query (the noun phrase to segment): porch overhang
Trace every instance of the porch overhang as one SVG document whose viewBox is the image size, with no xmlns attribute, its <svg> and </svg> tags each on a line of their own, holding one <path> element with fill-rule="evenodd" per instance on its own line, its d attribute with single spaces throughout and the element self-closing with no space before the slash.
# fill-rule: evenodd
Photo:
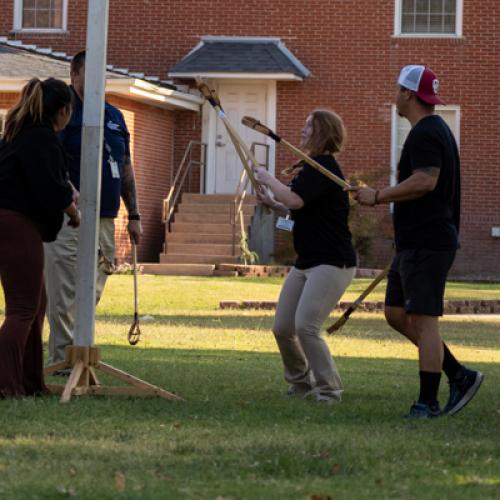
<svg viewBox="0 0 500 500">
<path fill-rule="evenodd" d="M 246 37 L 204 36 L 198 45 L 191 50 L 188 54 L 171 69 L 168 74 L 170 78 L 193 78 L 197 76 L 208 78 L 223 79 L 266 79 L 296 81 L 301 81 L 311 73 L 302 63 L 284 44 L 279 38 L 265 37 Z"/>
</svg>

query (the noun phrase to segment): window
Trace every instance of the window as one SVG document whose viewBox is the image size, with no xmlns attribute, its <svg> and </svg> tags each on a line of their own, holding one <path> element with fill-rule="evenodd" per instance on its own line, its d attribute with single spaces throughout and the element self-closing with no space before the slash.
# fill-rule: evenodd
<svg viewBox="0 0 500 500">
<path fill-rule="evenodd" d="M 14 29 L 25 31 L 66 31 L 67 25 L 67 8 L 68 0 L 15 0 L 14 19 Z"/>
<path fill-rule="evenodd" d="M 428 36 L 442 36 L 446 37 L 455 36 L 462 36 L 462 28 L 463 0 L 396 0 L 395 13 L 395 36 L 415 37 Z"/>
<path fill-rule="evenodd" d="M 392 115 L 392 140 L 391 163 L 390 183 L 394 186 L 397 182 L 397 167 L 400 157 L 403 145 L 410 130 L 411 126 L 409 121 L 405 118 L 400 117 L 397 113 L 395 105 L 393 106 Z M 459 106 L 454 106 L 449 105 L 445 106 L 435 106 L 435 112 L 444 119 L 452 131 L 458 144 L 460 139 L 460 110 Z"/>
</svg>

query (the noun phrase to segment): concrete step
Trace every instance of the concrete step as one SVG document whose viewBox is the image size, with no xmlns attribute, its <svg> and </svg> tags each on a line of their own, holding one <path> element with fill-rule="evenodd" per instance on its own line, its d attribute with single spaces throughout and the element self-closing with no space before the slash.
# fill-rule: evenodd
<svg viewBox="0 0 500 500">
<path fill-rule="evenodd" d="M 175 215 L 174 223 L 201 223 L 208 222 L 212 224 L 230 224 L 230 216 L 229 212 L 225 213 L 209 213 L 205 214 L 199 213 L 188 213 L 180 212 Z M 251 222 L 251 215 L 244 215 L 244 223 L 248 226 Z"/>
<path fill-rule="evenodd" d="M 232 244 L 232 234 L 209 234 L 189 233 L 175 232 L 171 232 L 167 234 L 167 244 L 174 243 L 202 243 L 225 244 Z M 239 233 L 237 236 L 237 243 L 239 238 Z"/>
<path fill-rule="evenodd" d="M 233 225 L 229 224 L 196 223 L 195 223 L 174 222 L 171 226 L 171 233 L 177 232 L 197 234 L 197 233 L 202 234 L 232 234 L 233 229 Z M 237 234 L 239 234 L 239 226 L 236 226 Z"/>
<path fill-rule="evenodd" d="M 232 255 L 232 245 L 228 244 L 216 244 L 206 243 L 202 244 L 182 243 L 167 243 L 166 253 L 170 254 L 203 255 Z M 234 248 L 238 256 L 240 252 L 239 245 L 239 240 Z"/>
<path fill-rule="evenodd" d="M 143 264 L 141 262 L 141 267 L 143 271 L 143 274 L 164 275 L 177 276 L 212 276 L 214 271 L 215 265 L 213 264 L 170 264 L 147 263 Z"/>
<path fill-rule="evenodd" d="M 227 203 L 232 204 L 234 199 L 234 194 L 209 194 L 187 193 L 183 193 L 181 203 L 205 203 L 209 204 L 214 203 Z M 244 203 L 247 204 L 256 204 L 256 200 L 255 195 L 251 195 L 247 194 Z"/>
<path fill-rule="evenodd" d="M 235 263 L 240 261 L 239 256 L 225 255 L 188 255 L 184 254 L 162 253 L 160 256 L 160 264 L 172 264 L 176 263 L 183 264 L 208 264 L 231 263 Z"/>
<path fill-rule="evenodd" d="M 178 206 L 177 214 L 188 214 L 186 213 L 195 214 L 227 214 L 228 217 L 234 213 L 234 207 L 232 204 L 192 203 L 183 203 Z M 249 204 L 244 204 L 242 207 L 242 211 L 244 215 L 252 215 L 255 209 L 255 205 Z"/>
</svg>

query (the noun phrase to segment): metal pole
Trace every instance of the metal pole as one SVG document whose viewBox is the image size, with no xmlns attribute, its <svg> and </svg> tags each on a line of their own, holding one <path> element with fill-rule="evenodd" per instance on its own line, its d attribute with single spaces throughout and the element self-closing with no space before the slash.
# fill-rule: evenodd
<svg viewBox="0 0 500 500">
<path fill-rule="evenodd" d="M 88 0 L 87 40 L 86 49 L 84 102 L 83 113 L 80 200 L 82 216 L 78 242 L 77 263 L 76 318 L 74 344 L 78 346 L 90 346 L 94 344 L 95 322 L 97 261 L 97 251 L 99 228 L 101 178 L 102 162 L 102 147 L 105 89 L 105 81 L 108 17 L 108 0 Z"/>
</svg>

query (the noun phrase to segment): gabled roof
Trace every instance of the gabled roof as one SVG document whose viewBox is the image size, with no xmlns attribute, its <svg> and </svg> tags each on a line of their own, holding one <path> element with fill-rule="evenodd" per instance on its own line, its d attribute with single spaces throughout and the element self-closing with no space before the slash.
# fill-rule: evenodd
<svg viewBox="0 0 500 500">
<path fill-rule="evenodd" d="M 0 38 L 0 91 L 15 92 L 20 91 L 26 82 L 33 77 L 43 78 L 54 77 L 69 82 L 70 58 L 63 53 L 55 53 L 48 49 L 40 49 L 32 45 L 25 45 L 21 42 Z M 176 86 L 168 82 L 161 82 L 157 79 L 144 77 L 143 74 L 132 73 L 124 69 L 113 69 L 109 65 L 106 74 L 106 93 L 119 95 L 155 106 L 170 109 L 186 109 L 198 111 L 203 100 L 199 97 L 178 90 Z"/>
<path fill-rule="evenodd" d="M 199 44 L 170 70 L 168 74 L 172 77 L 184 78 L 198 76 L 228 78 L 238 76 L 247 78 L 251 77 L 270 78 L 281 80 L 304 80 L 311 72 L 286 47 L 279 38 L 263 37 L 228 37 L 204 36 Z"/>
</svg>

